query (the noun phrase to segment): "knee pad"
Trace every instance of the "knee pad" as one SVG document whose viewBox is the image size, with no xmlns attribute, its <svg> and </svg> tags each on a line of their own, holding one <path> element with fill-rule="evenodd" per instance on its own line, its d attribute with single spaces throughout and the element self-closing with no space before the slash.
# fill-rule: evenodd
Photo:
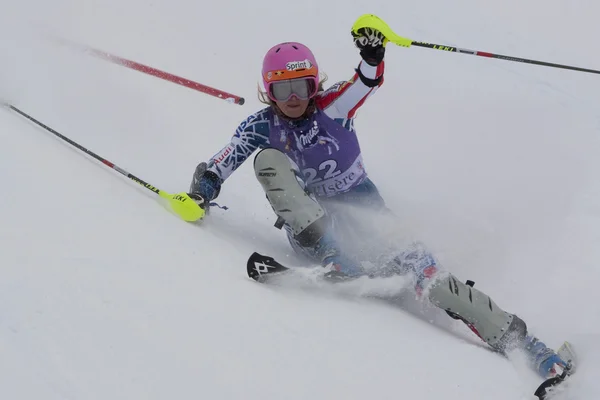
<svg viewBox="0 0 600 400">
<path fill-rule="evenodd" d="M 267 148 L 260 151 L 254 159 L 254 168 L 256 177 L 265 192 L 267 198 L 278 218 L 278 222 L 282 221 L 289 226 L 294 236 L 303 238 L 303 241 L 312 241 L 320 228 L 325 212 L 316 199 L 304 190 L 304 183 L 290 159 L 282 152 L 273 148 Z"/>
<path fill-rule="evenodd" d="M 444 310 L 452 317 L 463 321 L 490 346 L 501 351 L 505 351 L 513 347 L 526 335 L 527 329 L 525 324 L 520 318 L 501 309 L 489 296 L 473 287 L 473 282 L 468 281 L 466 285 L 459 281 L 451 274 L 445 273 L 432 286 L 429 291 L 429 298 L 432 303 Z"/>
</svg>

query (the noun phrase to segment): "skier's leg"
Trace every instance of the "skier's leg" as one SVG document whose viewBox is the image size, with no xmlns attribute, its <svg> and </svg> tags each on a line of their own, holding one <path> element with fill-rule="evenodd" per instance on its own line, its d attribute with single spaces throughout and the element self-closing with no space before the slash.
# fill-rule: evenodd
<svg viewBox="0 0 600 400">
<path fill-rule="evenodd" d="M 284 227 L 287 232 L 292 247 L 296 252 L 308 257 L 325 266 L 331 266 L 332 270 L 339 272 L 343 270 L 347 275 L 357 275 L 363 271 L 356 265 L 341 255 L 338 245 L 333 237 L 332 220 L 320 203 L 304 189 L 304 182 L 300 176 L 298 169 L 285 154 L 276 149 L 268 148 L 260 151 L 255 157 L 254 166 L 256 176 L 264 190 L 269 201 L 278 218 L 276 225 L 279 228 Z"/>
<path fill-rule="evenodd" d="M 470 282 L 464 284 L 447 271 L 441 271 L 431 253 L 420 243 L 414 243 L 411 247 L 394 259 L 401 272 L 412 272 L 415 277 L 415 289 L 419 295 L 426 293 L 429 300 L 438 307 L 444 310 L 453 318 L 462 320 L 480 337 L 493 348 L 503 351 L 508 348 L 515 339 L 522 340 L 526 333 L 526 326 L 522 320 L 498 307 L 489 296 L 474 288 Z"/>
<path fill-rule="evenodd" d="M 422 244 L 416 243 L 409 249 L 396 258 L 396 264 L 405 272 L 410 269 L 416 277 L 415 286 L 417 293 L 426 293 L 429 301 L 446 312 L 449 316 L 463 322 L 484 341 L 493 348 L 501 352 L 506 353 L 517 348 L 523 350 L 528 357 L 534 369 L 544 378 L 552 375 L 556 366 L 564 366 L 565 362 L 552 350 L 534 336 L 528 334 L 526 323 L 519 317 L 500 308 L 488 295 L 473 287 L 474 283 L 469 281 L 463 283 L 450 273 L 439 269 L 434 258 Z"/>
<path fill-rule="evenodd" d="M 567 364 L 556 353 L 553 349 L 548 347 L 536 337 L 528 333 L 526 324 L 521 318 L 502 309 L 486 294 L 473 287 L 473 283 L 468 281 L 465 285 L 450 273 L 442 273 L 428 289 L 428 297 L 431 302 L 447 312 L 451 317 L 461 320 L 493 348 L 504 353 L 517 349 L 524 351 L 533 367 L 544 379 L 561 372 L 556 370 L 563 367 Z"/>
<path fill-rule="evenodd" d="M 260 151 L 255 157 L 254 166 L 256 176 L 266 194 L 266 196 L 278 218 L 276 225 L 279 229 L 285 223 L 299 243 L 304 247 L 313 245 L 323 234 L 327 219 L 323 208 L 314 197 L 304 190 L 304 183 L 297 170 L 286 155 L 277 149 L 269 148 Z"/>
</svg>

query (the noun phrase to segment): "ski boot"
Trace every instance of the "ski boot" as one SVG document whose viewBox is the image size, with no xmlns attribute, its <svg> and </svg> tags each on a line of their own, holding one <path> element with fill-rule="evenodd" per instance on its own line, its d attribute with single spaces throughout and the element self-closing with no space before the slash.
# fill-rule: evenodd
<svg viewBox="0 0 600 400">
<path fill-rule="evenodd" d="M 527 335 L 525 338 L 521 347 L 527 356 L 531 363 L 533 368 L 542 378 L 547 379 L 561 375 L 569 364 L 567 360 L 563 360 L 554 350 L 548 347 L 536 337 L 532 335 Z"/>
</svg>

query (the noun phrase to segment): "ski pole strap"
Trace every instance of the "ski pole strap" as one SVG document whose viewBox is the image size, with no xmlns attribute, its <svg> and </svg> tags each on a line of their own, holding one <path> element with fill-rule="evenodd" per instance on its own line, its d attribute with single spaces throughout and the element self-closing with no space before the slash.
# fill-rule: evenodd
<svg viewBox="0 0 600 400">
<path fill-rule="evenodd" d="M 215 206 L 219 208 L 224 210 L 228 210 L 229 208 L 226 206 L 222 206 L 215 202 L 211 202 L 210 204 L 209 202 L 209 206 Z"/>
</svg>

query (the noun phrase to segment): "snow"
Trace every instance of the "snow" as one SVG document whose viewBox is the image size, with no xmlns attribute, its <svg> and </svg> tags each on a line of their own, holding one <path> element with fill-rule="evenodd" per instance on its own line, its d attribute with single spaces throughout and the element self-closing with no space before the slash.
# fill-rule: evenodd
<svg viewBox="0 0 600 400">
<path fill-rule="evenodd" d="M 245 274 L 245 260 L 254 251 L 270 254 L 283 262 L 295 262 L 248 162 L 227 181 L 218 200 L 230 210 L 215 209 L 202 224 L 187 224 L 168 212 L 154 194 L 81 153 L 8 110 L 0 110 L 0 181 L 4 186 L 0 202 L 0 384 L 3 399 L 152 399 L 181 398 L 248 399 L 362 399 L 367 398 L 528 399 L 539 381 L 519 360 L 506 360 L 487 350 L 464 326 L 412 301 L 408 295 L 397 305 L 368 298 L 368 294 L 400 288 L 404 282 L 359 282 L 344 293 L 300 287 L 270 287 L 253 283 Z M 598 3 L 593 1 L 543 0 L 486 2 L 472 0 L 402 3 L 374 0 L 368 8 L 349 7 L 347 2 L 306 0 L 300 8 L 281 1 L 194 2 L 189 0 L 7 2 L 0 13 L 0 97 L 153 185 L 170 192 L 187 191 L 194 167 L 224 146 L 240 121 L 260 107 L 255 92 L 263 53 L 276 42 L 294 39 L 312 47 L 330 83 L 349 78 L 359 60 L 348 31 L 356 18 L 367 11 L 379 15 L 397 32 L 413 39 L 590 68 L 600 69 L 596 48 Z M 573 379 L 568 399 L 589 399 L 600 393 L 597 343 L 600 336 L 600 314 L 596 311 L 600 248 L 600 111 L 600 76 L 417 48 L 387 47 L 385 84 L 360 112 L 356 122 L 368 171 L 402 224 L 394 234 L 422 239 L 460 279 L 472 279 L 502 307 L 524 318 L 532 331 L 554 348 L 569 339 L 582 354 L 581 370 Z M 55 36 L 92 46 L 245 97 L 243 107 L 79 53 L 56 43 Z"/>
</svg>

